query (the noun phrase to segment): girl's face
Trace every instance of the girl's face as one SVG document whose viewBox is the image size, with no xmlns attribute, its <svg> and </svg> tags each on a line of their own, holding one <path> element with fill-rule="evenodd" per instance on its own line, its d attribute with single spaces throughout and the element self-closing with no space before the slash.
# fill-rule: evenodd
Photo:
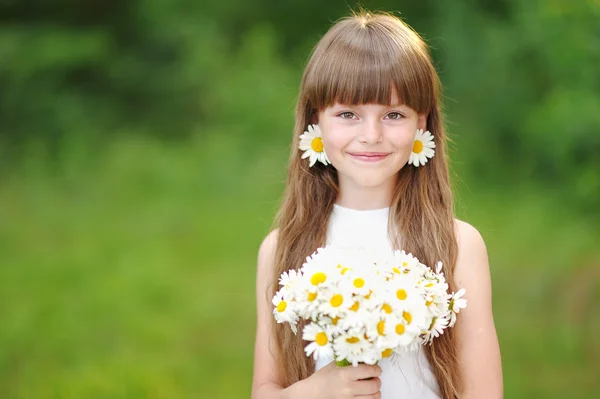
<svg viewBox="0 0 600 399">
<path fill-rule="evenodd" d="M 336 104 L 326 108 L 318 113 L 318 123 L 321 129 L 324 148 L 331 163 L 337 169 L 340 187 L 359 189 L 366 187 L 378 187 L 387 186 L 390 190 L 395 183 L 395 179 L 399 170 L 406 165 L 412 150 L 416 129 L 426 129 L 426 115 L 420 115 L 414 110 L 406 105 L 398 103 L 397 94 L 393 93 L 391 106 L 375 104 L 357 105 Z"/>
</svg>

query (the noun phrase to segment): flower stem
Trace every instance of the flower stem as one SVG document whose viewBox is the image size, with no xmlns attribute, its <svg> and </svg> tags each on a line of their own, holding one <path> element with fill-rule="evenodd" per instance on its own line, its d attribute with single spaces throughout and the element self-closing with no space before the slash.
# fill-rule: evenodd
<svg viewBox="0 0 600 399">
<path fill-rule="evenodd" d="M 337 366 L 342 367 L 350 366 L 353 363 L 351 363 L 346 359 L 342 359 L 344 360 L 337 360 L 335 361 Z"/>
</svg>

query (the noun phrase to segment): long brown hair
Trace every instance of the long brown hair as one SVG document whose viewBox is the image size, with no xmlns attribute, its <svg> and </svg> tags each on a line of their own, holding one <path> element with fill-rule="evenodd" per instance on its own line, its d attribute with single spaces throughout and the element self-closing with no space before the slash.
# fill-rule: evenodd
<svg viewBox="0 0 600 399">
<path fill-rule="evenodd" d="M 389 232 L 395 246 L 413 254 L 430 267 L 442 260 L 450 291 L 454 291 L 453 270 L 457 255 L 452 196 L 449 180 L 446 149 L 446 140 L 441 111 L 439 79 L 432 63 L 428 48 L 420 36 L 401 20 L 388 14 L 361 11 L 337 22 L 316 45 L 303 74 L 297 106 L 287 181 L 283 202 L 277 216 L 275 225 L 279 230 L 272 278 L 268 295 L 272 298 L 277 288 L 277 279 L 284 270 L 301 267 L 306 257 L 325 244 L 328 220 L 339 191 L 336 168 L 318 163 L 312 167 L 300 157 L 299 138 L 318 111 L 336 103 L 353 104 L 390 104 L 394 88 L 401 101 L 421 114 L 427 115 L 427 129 L 435 136 L 436 154 L 426 165 L 418 168 L 405 166 L 398 173 L 397 185 L 390 205 Z M 271 328 L 275 344 L 275 353 L 283 385 L 288 386 L 314 373 L 315 361 L 305 355 L 301 334 L 294 335 L 289 327 L 273 322 Z M 434 371 L 443 398 L 459 398 L 461 385 L 455 341 L 451 328 L 424 349 Z"/>
</svg>

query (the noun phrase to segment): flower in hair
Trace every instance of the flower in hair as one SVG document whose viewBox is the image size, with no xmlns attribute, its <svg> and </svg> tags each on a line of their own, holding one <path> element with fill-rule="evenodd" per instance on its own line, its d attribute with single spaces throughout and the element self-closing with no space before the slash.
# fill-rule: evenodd
<svg viewBox="0 0 600 399">
<path fill-rule="evenodd" d="M 331 163 L 326 155 L 322 139 L 322 135 L 319 126 L 315 124 L 316 125 L 309 125 L 308 130 L 303 133 L 300 137 L 299 149 L 304 152 L 301 157 L 302 159 L 309 158 L 309 166 L 312 167 L 318 160 L 325 165 L 327 165 Z"/>
<path fill-rule="evenodd" d="M 413 149 L 410 155 L 408 163 L 412 164 L 416 167 L 427 164 L 428 159 L 433 157 L 435 153 L 434 149 L 435 147 L 435 143 L 433 140 L 433 135 L 428 131 L 423 132 L 422 128 L 416 131 L 414 142 L 413 145 Z"/>
</svg>

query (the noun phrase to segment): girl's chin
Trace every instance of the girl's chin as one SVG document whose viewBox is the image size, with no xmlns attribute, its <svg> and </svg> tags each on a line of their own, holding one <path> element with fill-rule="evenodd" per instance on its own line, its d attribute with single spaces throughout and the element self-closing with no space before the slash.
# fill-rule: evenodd
<svg viewBox="0 0 600 399">
<path fill-rule="evenodd" d="M 341 174 L 340 175 L 338 171 L 338 177 L 340 181 L 344 180 L 351 184 L 355 186 L 363 187 L 367 188 L 372 187 L 380 187 L 388 184 L 393 185 L 395 180 L 396 173 L 389 173 L 385 174 L 377 173 L 365 173 L 346 175 Z"/>
</svg>

